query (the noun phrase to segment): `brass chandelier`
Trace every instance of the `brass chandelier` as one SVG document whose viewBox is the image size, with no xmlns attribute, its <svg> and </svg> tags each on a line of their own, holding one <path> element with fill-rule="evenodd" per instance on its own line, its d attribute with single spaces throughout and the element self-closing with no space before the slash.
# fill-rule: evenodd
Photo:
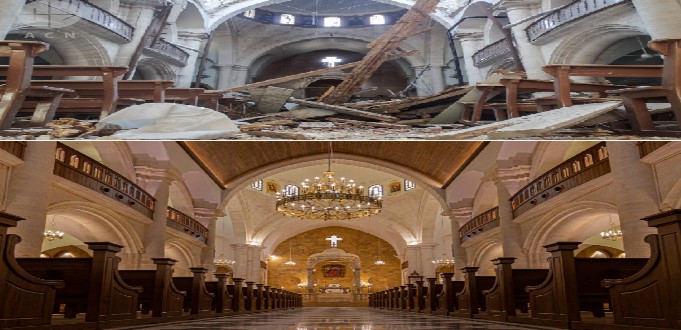
<svg viewBox="0 0 681 330">
<path fill-rule="evenodd" d="M 285 192 L 277 193 L 276 210 L 287 216 L 311 220 L 346 220 L 370 216 L 380 213 L 382 206 L 381 196 L 366 195 L 363 186 L 357 186 L 353 179 L 347 180 L 343 177 L 336 179 L 335 174 L 331 170 L 333 152 L 331 142 L 329 145 L 328 170 L 323 173 L 322 177 L 316 177 L 312 183 L 308 178 L 302 183 L 299 191 L 293 191 L 289 196 Z"/>
</svg>

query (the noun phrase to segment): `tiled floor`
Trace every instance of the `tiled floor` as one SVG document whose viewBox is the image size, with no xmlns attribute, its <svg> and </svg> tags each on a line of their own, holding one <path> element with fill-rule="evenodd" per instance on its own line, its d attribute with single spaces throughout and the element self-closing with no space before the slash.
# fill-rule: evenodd
<svg viewBox="0 0 681 330">
<path fill-rule="evenodd" d="M 524 327 L 519 325 L 509 324 L 492 323 L 476 320 L 460 319 L 449 317 L 441 317 L 425 315 L 417 315 L 391 311 L 386 311 L 364 308 L 317 307 L 319 308 L 306 308 L 289 311 L 283 311 L 201 320 L 150 327 L 144 327 L 144 329 L 220 329 L 239 330 L 256 329 L 279 330 L 316 330 L 327 329 L 344 330 L 349 329 L 364 330 L 435 329 L 470 330 L 481 329 L 502 329 L 506 330 L 541 329 L 537 327 Z"/>
</svg>

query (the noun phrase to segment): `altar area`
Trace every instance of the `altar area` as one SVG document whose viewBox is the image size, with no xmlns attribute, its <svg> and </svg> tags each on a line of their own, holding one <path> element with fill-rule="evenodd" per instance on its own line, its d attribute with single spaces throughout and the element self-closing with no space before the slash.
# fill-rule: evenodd
<svg viewBox="0 0 681 330">
<path fill-rule="evenodd" d="M 351 288 L 349 287 L 344 287 L 339 284 L 330 284 L 325 287 L 323 287 L 319 288 L 319 292 L 323 294 L 347 294 L 351 292 Z"/>
</svg>

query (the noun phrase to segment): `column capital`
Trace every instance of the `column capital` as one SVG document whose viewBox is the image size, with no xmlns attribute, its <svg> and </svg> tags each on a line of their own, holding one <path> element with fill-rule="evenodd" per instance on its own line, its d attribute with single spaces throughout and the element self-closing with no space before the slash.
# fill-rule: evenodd
<svg viewBox="0 0 681 330">
<path fill-rule="evenodd" d="M 503 8 L 507 10 L 520 9 L 532 9 L 541 6 L 541 0 L 503 0 L 496 4 L 498 7 Z"/>
<path fill-rule="evenodd" d="M 450 218 L 452 220 L 456 220 L 456 218 L 461 217 L 465 217 L 470 218 L 472 215 L 473 211 L 473 207 L 471 206 L 465 206 L 467 207 L 452 208 L 441 213 L 442 216 L 446 216 Z"/>
<path fill-rule="evenodd" d="M 505 188 L 511 194 L 515 193 L 529 181 L 529 176 L 531 168 L 531 165 L 521 165 L 509 168 L 500 169 L 496 168 L 487 173 L 483 179 L 485 179 L 494 181 L 497 186 Z"/>
</svg>

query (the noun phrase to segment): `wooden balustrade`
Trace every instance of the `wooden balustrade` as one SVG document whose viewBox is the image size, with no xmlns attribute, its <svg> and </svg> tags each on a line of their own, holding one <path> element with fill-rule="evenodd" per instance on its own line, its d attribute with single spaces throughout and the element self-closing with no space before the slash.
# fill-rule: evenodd
<svg viewBox="0 0 681 330">
<path fill-rule="evenodd" d="M 566 191 L 570 190 L 590 181 L 609 173 L 611 171 L 608 154 L 605 142 L 602 142 L 573 157 L 550 170 L 536 179 L 516 193 L 511 199 L 514 218 L 519 216 L 536 206 Z"/>
<path fill-rule="evenodd" d="M 122 175 L 91 158 L 59 142 L 56 149 L 54 171 L 52 172 L 56 175 L 105 195 L 141 213 L 149 218 L 153 217 L 155 199 L 143 189 Z"/>
<path fill-rule="evenodd" d="M 568 6 L 550 14 L 530 25 L 526 30 L 527 35 L 530 42 L 535 42 L 549 33 L 574 22 L 598 12 L 620 5 L 627 3 L 631 3 L 631 0 L 577 0 Z"/>
<path fill-rule="evenodd" d="M 670 142 L 671 141 L 642 141 L 637 144 L 639 149 L 640 154 L 640 158 L 643 158 L 650 154 L 659 149 Z"/>
<path fill-rule="evenodd" d="M 478 215 L 461 227 L 459 231 L 459 235 L 461 243 L 462 243 L 483 232 L 488 231 L 494 228 L 499 227 L 500 223 L 499 212 L 499 208 L 495 207 Z"/>
<path fill-rule="evenodd" d="M 150 55 L 159 57 L 162 59 L 170 61 L 174 64 L 181 66 L 186 66 L 188 61 L 189 55 L 188 53 L 178 46 L 166 41 L 160 38 L 156 43 L 152 44 L 154 38 L 147 38 L 145 42 L 145 51 Z"/>
<path fill-rule="evenodd" d="M 203 243 L 207 243 L 208 231 L 206 227 L 196 220 L 181 212 L 173 208 L 168 207 L 167 214 L 167 225 L 172 228 L 176 229 L 185 233 L 203 242 Z"/>
<path fill-rule="evenodd" d="M 26 4 L 34 3 L 48 7 L 51 10 L 55 10 L 69 14 L 84 20 L 104 30 L 114 34 L 114 41 L 123 42 L 131 42 L 134 29 L 131 25 L 119 18 L 115 15 L 87 1 L 81 0 L 27 0 Z"/>
<path fill-rule="evenodd" d="M 0 149 L 4 150 L 20 159 L 23 159 L 27 143 L 22 141 L 0 141 Z"/>
<path fill-rule="evenodd" d="M 505 39 L 503 39 L 485 47 L 473 55 L 473 61 L 475 67 L 483 67 L 490 64 L 494 61 L 505 57 L 511 53 L 511 49 Z"/>
</svg>

